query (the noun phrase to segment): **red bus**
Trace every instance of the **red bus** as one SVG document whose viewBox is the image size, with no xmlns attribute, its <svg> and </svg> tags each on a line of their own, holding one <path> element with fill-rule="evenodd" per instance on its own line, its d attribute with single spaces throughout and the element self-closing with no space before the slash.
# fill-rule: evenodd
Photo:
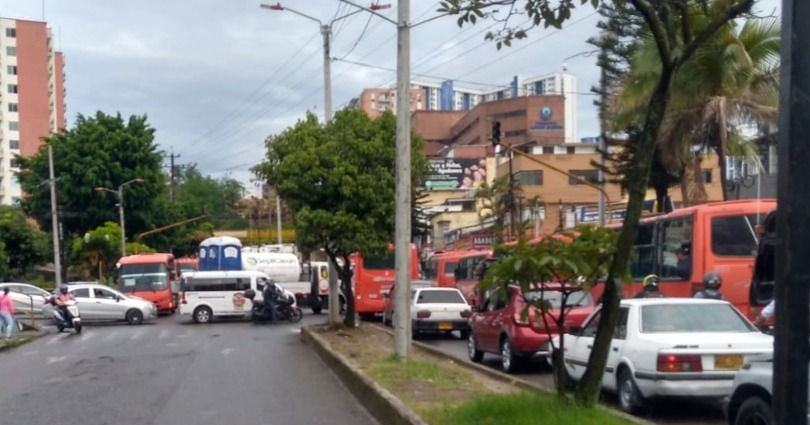
<svg viewBox="0 0 810 425">
<path fill-rule="evenodd" d="M 182 257 L 184 258 L 178 258 L 175 260 L 176 268 L 176 274 L 179 278 L 183 272 L 191 272 L 199 270 L 199 260 L 196 258 Z"/>
<path fill-rule="evenodd" d="M 722 279 L 721 294 L 743 313 L 751 317 L 749 297 L 752 274 L 759 238 L 756 227 L 762 224 L 768 214 L 776 208 L 776 201 L 772 199 L 753 199 L 710 203 L 679 209 L 667 214 L 643 218 L 634 244 L 630 267 L 633 283 L 624 287 L 624 297 L 631 297 L 641 290 L 641 282 L 647 274 L 657 274 L 660 279 L 660 290 L 667 297 L 691 297 L 702 288 L 704 273 L 712 271 L 719 273 Z M 602 285 L 597 285 L 594 296 L 598 298 L 603 289 Z"/>
<path fill-rule="evenodd" d="M 450 251 L 437 251 L 427 260 L 423 272 L 424 279 L 434 281 L 438 287 L 455 287 L 455 272 L 461 260 L 470 252 L 466 250 L 452 250 Z"/>
<path fill-rule="evenodd" d="M 156 253 L 154 254 L 140 254 L 123 257 L 118 262 L 117 283 L 118 289 L 127 294 L 140 297 L 156 304 L 158 312 L 172 313 L 177 309 L 176 294 L 173 289 L 176 278 L 175 262 L 172 254 L 166 253 Z"/>
<path fill-rule="evenodd" d="M 382 256 L 365 258 L 359 253 L 352 254 L 351 259 L 354 270 L 352 277 L 354 289 L 356 312 L 362 316 L 371 316 L 384 312 L 385 302 L 385 295 L 389 293 L 395 281 L 395 254 L 392 250 Z M 412 281 L 419 278 L 418 256 L 415 244 L 410 244 L 411 276 Z"/>
</svg>

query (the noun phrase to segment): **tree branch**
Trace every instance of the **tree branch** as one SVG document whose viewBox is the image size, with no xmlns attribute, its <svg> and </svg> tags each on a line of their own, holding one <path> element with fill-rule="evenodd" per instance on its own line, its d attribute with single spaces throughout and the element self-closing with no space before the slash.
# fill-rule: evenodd
<svg viewBox="0 0 810 425">
<path fill-rule="evenodd" d="M 678 1 L 678 6 L 681 12 L 681 25 L 682 39 L 684 44 L 689 44 L 692 40 L 691 27 L 691 23 L 689 17 L 689 9 L 688 4 L 686 0 Z"/>
<path fill-rule="evenodd" d="M 689 43 L 685 45 L 682 55 L 677 59 L 673 65 L 679 65 L 684 63 L 694 54 L 696 50 L 718 31 L 724 25 L 733 19 L 750 9 L 755 0 L 741 0 L 740 2 L 729 7 L 726 11 L 726 13 L 719 16 L 715 16 L 709 24 Z"/>
<path fill-rule="evenodd" d="M 656 14 L 651 4 L 646 0 L 630 0 L 636 9 L 641 13 L 653 34 L 662 64 L 662 66 L 668 68 L 672 66 L 671 51 L 671 47 L 666 36 L 666 32 L 664 24 Z"/>
</svg>

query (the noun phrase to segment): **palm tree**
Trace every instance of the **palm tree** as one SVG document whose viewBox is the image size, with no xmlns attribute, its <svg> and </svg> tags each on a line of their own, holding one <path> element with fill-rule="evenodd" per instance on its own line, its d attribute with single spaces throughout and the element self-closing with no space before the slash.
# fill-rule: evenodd
<svg viewBox="0 0 810 425">
<path fill-rule="evenodd" d="M 780 28 L 776 20 L 750 19 L 741 25 L 731 22 L 695 53 L 693 57 L 678 70 L 672 82 L 672 97 L 658 142 L 663 165 L 675 174 L 681 176 L 685 203 L 698 202 L 707 198 L 699 166 L 702 153 L 710 149 L 717 154 L 721 173 L 721 184 L 726 188 L 726 156 L 738 156 L 759 164 L 755 144 L 740 134 L 740 126 L 749 124 L 776 125 L 777 117 Z M 657 82 L 660 66 L 654 43 L 647 41 L 640 46 L 623 81 L 618 95 L 612 102 L 613 131 L 620 131 L 637 123 Z M 692 26 L 699 29 L 699 22 Z"/>
</svg>

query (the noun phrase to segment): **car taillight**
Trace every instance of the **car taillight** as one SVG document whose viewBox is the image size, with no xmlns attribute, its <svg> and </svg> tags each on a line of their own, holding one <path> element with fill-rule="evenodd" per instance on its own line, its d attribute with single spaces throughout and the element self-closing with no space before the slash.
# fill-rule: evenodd
<svg viewBox="0 0 810 425">
<path fill-rule="evenodd" d="M 528 326 L 530 323 L 528 314 L 525 315 L 519 312 L 514 314 L 513 320 L 516 325 L 524 326 Z"/>
<path fill-rule="evenodd" d="M 187 304 L 186 296 L 185 292 L 181 292 L 181 303 L 183 304 Z"/>
<path fill-rule="evenodd" d="M 431 312 L 426 310 L 422 310 L 417 312 L 417 318 L 420 319 L 425 319 L 430 317 L 431 316 Z"/>
<path fill-rule="evenodd" d="M 685 355 L 683 354 L 659 354 L 657 358 L 657 371 L 662 372 L 702 372 L 702 365 L 701 356 L 692 354 Z"/>
<path fill-rule="evenodd" d="M 465 310 L 459 313 L 462 318 L 470 318 L 472 314 L 473 313 L 469 310 Z"/>
</svg>

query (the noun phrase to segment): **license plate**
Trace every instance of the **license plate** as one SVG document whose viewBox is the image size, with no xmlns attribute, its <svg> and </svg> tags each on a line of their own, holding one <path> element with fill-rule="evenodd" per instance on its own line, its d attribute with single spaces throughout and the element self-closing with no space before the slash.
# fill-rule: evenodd
<svg viewBox="0 0 810 425">
<path fill-rule="evenodd" d="M 743 364 L 743 355 L 715 355 L 714 362 L 715 369 L 720 369 L 737 370 L 741 368 Z"/>
<path fill-rule="evenodd" d="M 441 330 L 452 330 L 453 328 L 453 324 L 451 323 L 445 322 L 441 322 L 440 324 L 439 322 L 438 329 Z"/>
</svg>

